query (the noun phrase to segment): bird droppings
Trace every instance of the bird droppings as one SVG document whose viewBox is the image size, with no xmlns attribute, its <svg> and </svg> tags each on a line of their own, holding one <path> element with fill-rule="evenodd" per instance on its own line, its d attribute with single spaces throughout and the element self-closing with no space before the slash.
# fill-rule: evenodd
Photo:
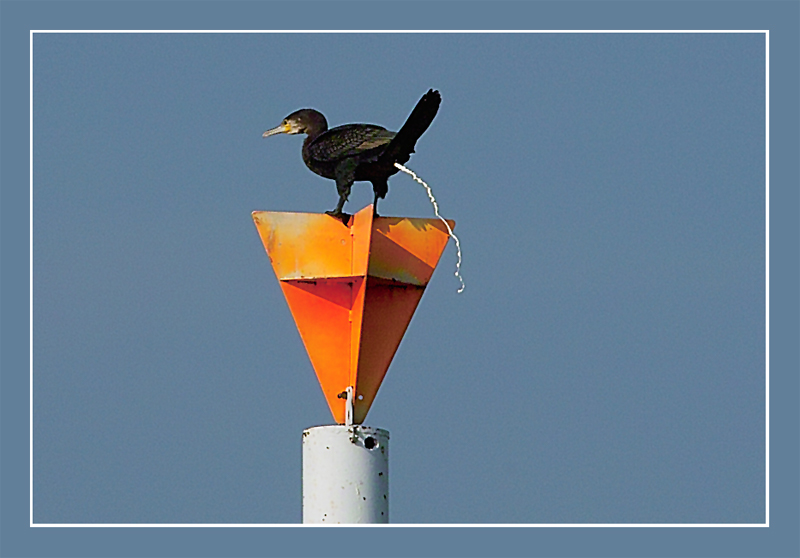
<svg viewBox="0 0 800 558">
<path fill-rule="evenodd" d="M 457 252 L 457 260 L 455 274 L 461 285 L 457 292 L 462 293 L 465 288 L 465 284 L 461 275 L 460 270 L 462 259 L 460 244 L 458 237 L 454 233 L 446 220 L 440 215 L 437 203 L 429 185 L 417 176 L 415 172 L 396 162 L 395 166 L 402 171 L 408 174 L 416 181 L 422 185 L 426 190 L 429 198 L 433 206 L 435 214 L 444 224 L 449 234 L 455 241 Z"/>
</svg>

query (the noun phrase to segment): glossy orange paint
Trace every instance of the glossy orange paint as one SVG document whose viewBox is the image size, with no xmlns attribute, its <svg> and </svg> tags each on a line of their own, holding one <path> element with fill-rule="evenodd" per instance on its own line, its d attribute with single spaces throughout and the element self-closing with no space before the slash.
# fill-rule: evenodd
<svg viewBox="0 0 800 558">
<path fill-rule="evenodd" d="M 361 424 L 364 420 L 449 238 L 446 228 L 439 219 L 374 217 L 372 204 L 351 217 L 346 226 L 339 220 L 324 214 L 269 212 L 253 212 L 253 218 L 315 371 L 335 421 L 342 425 L 345 421 L 345 400 L 338 397 L 349 386 L 354 387 L 354 423 Z M 447 221 L 452 230 L 456 223 Z"/>
</svg>

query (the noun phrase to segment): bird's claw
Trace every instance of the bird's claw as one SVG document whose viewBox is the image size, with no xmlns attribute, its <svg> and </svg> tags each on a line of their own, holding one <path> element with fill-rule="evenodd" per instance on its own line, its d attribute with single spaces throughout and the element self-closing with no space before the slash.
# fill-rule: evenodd
<svg viewBox="0 0 800 558">
<path fill-rule="evenodd" d="M 351 215 L 344 212 L 340 210 L 335 209 L 324 212 L 328 215 L 341 220 L 344 225 L 347 225 Z"/>
</svg>

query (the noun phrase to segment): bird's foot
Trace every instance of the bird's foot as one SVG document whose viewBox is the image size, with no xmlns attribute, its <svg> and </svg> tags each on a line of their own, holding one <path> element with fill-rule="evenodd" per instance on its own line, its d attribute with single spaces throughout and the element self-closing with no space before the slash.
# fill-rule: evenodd
<svg viewBox="0 0 800 558">
<path fill-rule="evenodd" d="M 338 209 L 333 209 L 335 210 L 331 210 L 324 212 L 328 215 L 341 220 L 344 225 L 347 225 L 351 215 L 344 212 Z"/>
</svg>

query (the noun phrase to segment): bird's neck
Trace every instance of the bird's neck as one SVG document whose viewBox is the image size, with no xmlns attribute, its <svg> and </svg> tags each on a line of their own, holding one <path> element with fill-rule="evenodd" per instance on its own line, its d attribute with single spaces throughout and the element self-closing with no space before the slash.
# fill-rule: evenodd
<svg viewBox="0 0 800 558">
<path fill-rule="evenodd" d="M 307 130 L 307 136 L 304 141 L 304 145 L 308 145 L 312 142 L 323 133 L 324 133 L 325 130 Z"/>
<path fill-rule="evenodd" d="M 310 121 L 307 126 L 306 131 L 307 136 L 306 143 L 309 143 L 328 130 L 328 126 L 325 117 L 320 113 L 316 111 L 310 110 L 308 115 Z"/>
<path fill-rule="evenodd" d="M 316 126 L 312 127 L 309 127 L 306 131 L 307 136 L 305 142 L 306 144 L 310 143 L 326 132 L 329 128 L 326 126 Z"/>
</svg>

